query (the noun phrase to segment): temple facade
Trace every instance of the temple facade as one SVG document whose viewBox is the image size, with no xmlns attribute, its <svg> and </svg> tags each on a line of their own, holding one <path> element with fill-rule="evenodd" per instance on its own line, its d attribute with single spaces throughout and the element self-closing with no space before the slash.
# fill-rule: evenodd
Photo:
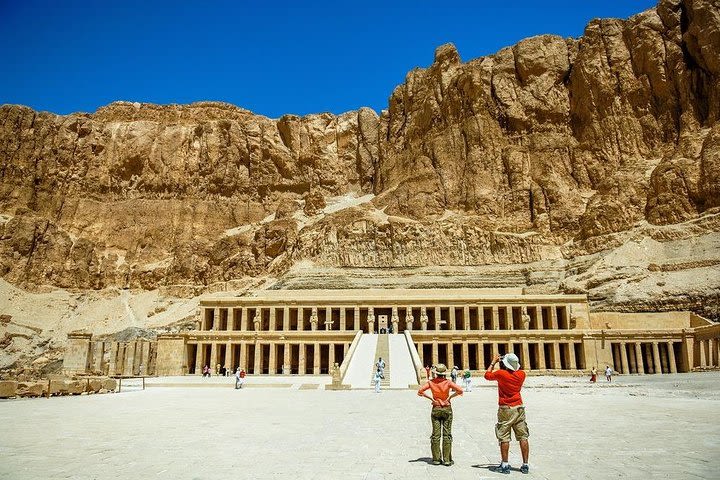
<svg viewBox="0 0 720 480">
<path fill-rule="evenodd" d="M 564 374 L 609 365 L 617 372 L 642 374 L 686 372 L 699 368 L 717 367 L 719 363 L 720 326 L 690 312 L 638 313 L 591 312 L 585 295 L 526 295 L 519 289 L 389 289 L 369 290 L 284 290 L 262 291 L 246 296 L 211 296 L 201 300 L 196 330 L 159 336 L 155 366 L 158 375 L 200 374 L 203 366 L 223 366 L 232 371 L 239 367 L 251 374 L 328 374 L 334 363 L 344 365 L 354 350 L 353 345 L 363 333 L 405 334 L 414 348 L 412 358 L 419 375 L 424 366 L 440 362 L 474 370 L 484 369 L 494 355 L 512 351 L 519 356 L 524 369 L 531 373 Z"/>
</svg>

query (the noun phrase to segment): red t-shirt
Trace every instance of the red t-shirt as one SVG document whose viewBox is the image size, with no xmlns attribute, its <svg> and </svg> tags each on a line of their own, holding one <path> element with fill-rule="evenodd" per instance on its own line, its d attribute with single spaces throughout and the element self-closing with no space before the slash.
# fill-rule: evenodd
<svg viewBox="0 0 720 480">
<path fill-rule="evenodd" d="M 492 372 L 486 372 L 484 378 L 488 380 L 493 380 L 498 382 L 499 405 L 514 406 L 518 406 L 523 404 L 520 392 L 526 376 L 524 370 L 519 370 L 514 372 L 506 370 L 499 370 Z"/>
</svg>

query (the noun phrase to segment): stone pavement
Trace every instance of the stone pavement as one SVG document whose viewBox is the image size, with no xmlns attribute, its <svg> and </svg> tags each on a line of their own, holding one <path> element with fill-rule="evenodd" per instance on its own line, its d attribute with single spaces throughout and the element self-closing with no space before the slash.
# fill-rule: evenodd
<svg viewBox="0 0 720 480">
<path fill-rule="evenodd" d="M 718 391 L 719 371 L 699 374 L 617 377 L 613 384 L 589 385 L 585 379 L 530 377 L 524 395 L 531 434 L 531 474 L 526 476 L 516 471 L 507 477 L 487 471 L 486 466 L 498 462 L 497 446 L 493 435 L 496 389 L 475 378 L 476 389 L 454 402 L 454 467 L 429 466 L 429 404 L 410 391 L 329 391 L 286 388 L 256 388 L 236 391 L 232 388 L 152 388 L 118 394 L 0 401 L 0 479 L 106 479 L 110 478 L 193 479 L 435 479 L 544 478 L 548 479 L 611 478 L 717 478 L 720 467 L 720 395 Z M 517 443 L 511 444 L 511 465 L 520 466 Z"/>
</svg>

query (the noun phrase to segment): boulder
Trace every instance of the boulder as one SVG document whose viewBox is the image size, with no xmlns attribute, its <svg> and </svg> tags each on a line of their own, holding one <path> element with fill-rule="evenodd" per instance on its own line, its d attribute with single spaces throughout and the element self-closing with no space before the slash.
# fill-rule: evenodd
<svg viewBox="0 0 720 480">
<path fill-rule="evenodd" d="M 0 381 L 0 398 L 13 398 L 17 395 L 18 383 L 17 381 L 12 381 L 7 380 L 3 381 Z"/>
</svg>

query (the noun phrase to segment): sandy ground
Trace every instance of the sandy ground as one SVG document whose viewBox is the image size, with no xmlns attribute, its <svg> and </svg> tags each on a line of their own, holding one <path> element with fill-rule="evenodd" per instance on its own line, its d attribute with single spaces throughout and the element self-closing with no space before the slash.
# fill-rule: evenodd
<svg viewBox="0 0 720 480">
<path fill-rule="evenodd" d="M 476 388 L 454 402 L 454 467 L 429 465 L 429 405 L 409 390 L 328 392 L 317 388 L 321 377 L 248 378 L 255 387 L 234 391 L 231 379 L 215 378 L 203 385 L 201 379 L 184 377 L 182 386 L 170 387 L 178 379 L 166 379 L 142 391 L 132 387 L 119 394 L 6 401 L 0 401 L 0 479 L 72 478 L 263 479 L 461 479 L 504 478 L 486 468 L 499 460 L 493 432 L 496 409 L 496 388 L 480 379 L 475 379 Z M 693 374 L 616 377 L 615 382 L 592 385 L 579 378 L 530 377 L 523 392 L 531 434 L 531 475 L 525 476 L 514 470 L 511 477 L 556 479 L 651 478 L 716 478 L 720 467 L 720 414 L 719 371 Z M 517 443 L 511 445 L 511 465 L 520 467 Z"/>
</svg>

